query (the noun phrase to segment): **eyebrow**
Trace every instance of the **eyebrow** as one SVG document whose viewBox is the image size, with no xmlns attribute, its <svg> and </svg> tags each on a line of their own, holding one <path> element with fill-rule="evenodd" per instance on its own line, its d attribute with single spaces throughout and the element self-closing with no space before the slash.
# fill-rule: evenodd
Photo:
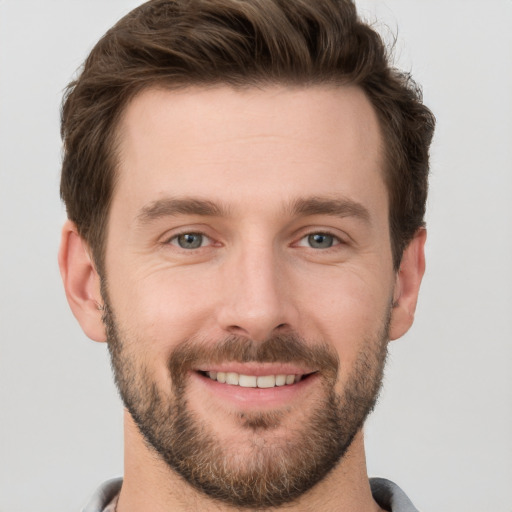
<svg viewBox="0 0 512 512">
<path fill-rule="evenodd" d="M 230 214 L 228 207 L 213 201 L 196 198 L 164 198 L 152 202 L 142 208 L 137 217 L 138 224 L 143 225 L 160 218 L 184 215 L 195 215 L 207 217 L 226 217 Z M 292 216 L 330 215 L 343 218 L 348 217 L 354 217 L 370 225 L 370 214 L 367 208 L 357 202 L 347 198 L 313 197 L 295 199 L 285 210 Z"/>
<path fill-rule="evenodd" d="M 310 197 L 298 199 L 293 202 L 290 208 L 292 215 L 301 216 L 326 215 L 334 216 L 343 218 L 348 217 L 353 217 L 369 224 L 371 217 L 368 209 L 360 203 L 347 198 Z"/>
<path fill-rule="evenodd" d="M 166 198 L 154 201 L 143 207 L 137 216 L 137 221 L 141 224 L 146 224 L 159 218 L 182 215 L 194 215 L 215 217 L 223 217 L 227 216 L 227 209 L 221 205 L 212 201 L 192 198 Z"/>
</svg>

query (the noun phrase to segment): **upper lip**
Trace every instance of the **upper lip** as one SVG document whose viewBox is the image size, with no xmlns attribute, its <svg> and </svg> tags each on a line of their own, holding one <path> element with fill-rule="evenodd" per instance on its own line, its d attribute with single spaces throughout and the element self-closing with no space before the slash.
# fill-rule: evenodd
<svg viewBox="0 0 512 512">
<path fill-rule="evenodd" d="M 280 364 L 278 363 L 245 363 L 227 362 L 225 363 L 200 365 L 196 370 L 202 372 L 231 372 L 246 375 L 256 376 L 277 375 L 304 375 L 315 372 L 314 369 L 287 363 Z"/>
</svg>

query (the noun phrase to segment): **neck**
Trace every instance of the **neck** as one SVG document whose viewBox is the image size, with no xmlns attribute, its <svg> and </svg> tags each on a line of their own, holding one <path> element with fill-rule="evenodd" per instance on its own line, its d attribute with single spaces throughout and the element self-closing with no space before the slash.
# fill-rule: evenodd
<svg viewBox="0 0 512 512">
<path fill-rule="evenodd" d="M 125 411 L 125 467 L 124 480 L 116 512 L 141 512 L 148 510 L 155 512 L 183 512 L 193 510 L 215 512 L 232 512 L 237 509 L 217 502 L 197 491 L 172 470 L 154 451 L 149 448 L 128 412 Z M 303 512 L 376 512 L 381 510 L 372 497 L 367 475 L 363 438 L 361 430 L 357 435 L 340 463 L 320 482 L 296 501 L 282 507 L 288 512 L 298 511 Z M 277 512 L 280 508 L 270 509 Z"/>
</svg>

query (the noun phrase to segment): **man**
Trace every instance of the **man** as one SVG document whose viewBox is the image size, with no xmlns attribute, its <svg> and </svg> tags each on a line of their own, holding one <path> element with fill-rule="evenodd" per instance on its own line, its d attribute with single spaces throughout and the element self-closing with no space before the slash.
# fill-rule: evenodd
<svg viewBox="0 0 512 512">
<path fill-rule="evenodd" d="M 395 484 L 382 479 L 367 480 L 362 427 L 378 396 L 389 341 L 400 337 L 411 327 L 424 266 L 424 214 L 427 188 L 428 150 L 435 122 L 410 78 L 389 67 L 380 37 L 357 18 L 354 5 L 349 0 L 153 0 L 135 9 L 108 31 L 88 56 L 80 77 L 70 85 L 63 108 L 64 157 L 61 190 L 69 218 L 63 229 L 59 261 L 68 301 L 83 330 L 92 340 L 108 342 L 116 381 L 125 406 L 125 479 L 105 483 L 85 511 L 297 510 L 304 511 L 415 511 L 413 504 Z"/>
</svg>

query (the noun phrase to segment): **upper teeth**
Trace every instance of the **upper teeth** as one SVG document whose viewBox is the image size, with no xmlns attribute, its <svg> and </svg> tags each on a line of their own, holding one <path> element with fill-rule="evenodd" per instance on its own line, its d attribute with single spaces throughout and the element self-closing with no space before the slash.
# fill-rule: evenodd
<svg viewBox="0 0 512 512">
<path fill-rule="evenodd" d="M 297 375 L 293 374 L 289 375 L 275 375 L 257 376 L 240 374 L 233 372 L 219 372 L 211 371 L 206 373 L 212 380 L 216 380 L 221 383 L 251 388 L 270 388 L 276 386 L 290 385 L 301 380 L 302 375 Z"/>
</svg>

